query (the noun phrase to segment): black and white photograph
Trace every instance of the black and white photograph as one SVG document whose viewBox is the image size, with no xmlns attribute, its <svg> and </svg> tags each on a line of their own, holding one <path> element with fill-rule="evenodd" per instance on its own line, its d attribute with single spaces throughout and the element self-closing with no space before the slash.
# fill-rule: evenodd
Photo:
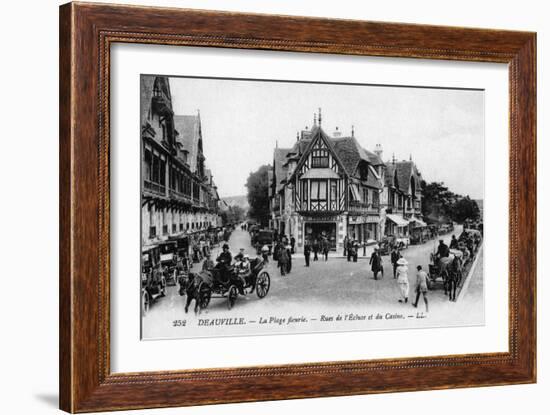
<svg viewBox="0 0 550 415">
<path fill-rule="evenodd" d="M 331 83 L 302 80 L 215 78 L 142 74 L 140 79 L 141 213 L 141 263 L 134 268 L 140 271 L 141 338 L 145 340 L 206 337 L 476 326 L 484 325 L 483 217 L 485 172 L 484 89 L 432 86 Z"/>
</svg>

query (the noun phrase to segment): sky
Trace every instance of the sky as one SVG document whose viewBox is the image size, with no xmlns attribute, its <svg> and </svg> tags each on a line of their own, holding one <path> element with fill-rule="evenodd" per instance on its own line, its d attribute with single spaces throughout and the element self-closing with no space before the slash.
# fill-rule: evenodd
<svg viewBox="0 0 550 415">
<path fill-rule="evenodd" d="M 374 152 L 375 144 L 381 144 L 383 151 L 383 161 L 390 161 L 394 154 L 397 160 L 408 160 L 411 156 L 426 181 L 442 181 L 451 191 L 477 199 L 483 199 L 484 177 L 484 92 L 479 90 L 466 90 L 385 86 L 268 81 L 170 77 L 173 109 L 176 115 L 195 114 L 200 110 L 203 138 L 203 146 L 207 167 L 212 170 L 221 197 L 246 194 L 245 184 L 249 173 L 256 170 L 261 164 L 272 164 L 274 146 L 291 147 L 296 140 L 297 132 L 312 126 L 314 115 L 321 107 L 322 115 L 322 129 L 331 136 L 337 126 L 344 135 L 350 135 L 353 124 L 357 140 L 366 149 Z"/>
</svg>

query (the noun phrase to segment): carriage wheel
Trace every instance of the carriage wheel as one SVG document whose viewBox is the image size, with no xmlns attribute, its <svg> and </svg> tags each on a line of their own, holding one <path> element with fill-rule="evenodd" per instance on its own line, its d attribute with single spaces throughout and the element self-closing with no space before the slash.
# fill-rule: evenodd
<svg viewBox="0 0 550 415">
<path fill-rule="evenodd" d="M 144 291 L 142 294 L 142 306 L 141 308 L 142 312 L 142 316 L 144 316 L 148 313 L 150 306 L 150 298 L 148 293 L 146 292 L 148 291 Z"/>
<path fill-rule="evenodd" d="M 231 285 L 228 291 L 228 309 L 230 310 L 233 306 L 235 303 L 238 296 L 238 289 L 235 285 Z"/>
<path fill-rule="evenodd" d="M 256 292 L 258 297 L 260 298 L 264 298 L 267 294 L 269 290 L 270 286 L 270 277 L 268 273 L 264 271 L 264 272 L 259 273 L 261 274 L 257 277 L 256 286 Z"/>
<path fill-rule="evenodd" d="M 205 310 L 208 306 L 211 298 L 211 290 L 209 286 L 204 283 L 200 283 L 202 284 L 199 287 L 199 298 L 200 308 Z"/>
</svg>

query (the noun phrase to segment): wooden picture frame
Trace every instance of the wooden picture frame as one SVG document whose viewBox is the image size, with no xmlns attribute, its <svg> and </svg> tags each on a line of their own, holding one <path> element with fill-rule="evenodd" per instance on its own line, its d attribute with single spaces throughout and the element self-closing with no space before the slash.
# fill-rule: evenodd
<svg viewBox="0 0 550 415">
<path fill-rule="evenodd" d="M 98 4 L 70 3 L 60 7 L 60 408 L 69 412 L 84 412 L 329 396 L 527 383 L 536 382 L 536 33 L 280 16 Z M 293 364 L 274 366 L 136 373 L 110 373 L 109 202 L 109 90 L 110 46 L 117 42 L 267 50 L 506 63 L 509 67 L 510 178 L 509 307 L 509 352 L 414 358 Z"/>
</svg>

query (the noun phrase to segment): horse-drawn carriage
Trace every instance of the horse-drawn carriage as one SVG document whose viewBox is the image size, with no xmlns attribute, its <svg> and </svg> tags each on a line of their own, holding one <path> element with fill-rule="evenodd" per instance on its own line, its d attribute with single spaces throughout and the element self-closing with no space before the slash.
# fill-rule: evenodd
<svg viewBox="0 0 550 415">
<path fill-rule="evenodd" d="M 161 263 L 160 246 L 154 245 L 153 246 L 143 247 L 142 252 L 141 290 L 141 307 L 142 315 L 145 315 L 148 311 L 153 301 L 160 297 L 164 297 L 166 293 L 166 280 Z"/>
<path fill-rule="evenodd" d="M 442 284 L 445 295 L 449 294 L 449 300 L 456 301 L 456 292 L 462 281 L 464 268 L 464 252 L 460 250 L 451 249 L 448 256 L 439 258 L 435 252 L 430 254 L 430 260 L 428 276 L 431 289 Z"/>
<path fill-rule="evenodd" d="M 234 264 L 226 270 L 220 264 L 209 270 L 204 270 L 199 273 L 190 273 L 186 276 L 180 278 L 180 295 L 187 295 L 185 310 L 186 313 L 193 298 L 195 301 L 195 312 L 201 309 L 207 308 L 210 302 L 211 298 L 223 298 L 227 299 L 227 305 L 229 310 L 233 307 L 239 295 L 244 295 L 256 291 L 257 296 L 261 299 L 265 297 L 269 291 L 270 287 L 270 277 L 268 272 L 263 269 L 267 262 L 261 258 L 255 258 L 250 261 L 250 272 L 241 276 Z"/>
</svg>

